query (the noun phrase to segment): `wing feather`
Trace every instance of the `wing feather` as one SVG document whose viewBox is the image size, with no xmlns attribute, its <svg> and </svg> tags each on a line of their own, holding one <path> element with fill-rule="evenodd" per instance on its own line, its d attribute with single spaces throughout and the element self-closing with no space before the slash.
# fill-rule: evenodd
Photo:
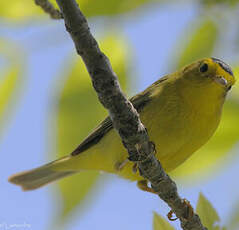
<svg viewBox="0 0 239 230">
<path fill-rule="evenodd" d="M 112 122 L 109 116 L 99 124 L 99 126 L 94 129 L 92 133 L 89 134 L 86 138 L 86 139 L 70 154 L 74 156 L 77 155 L 86 150 L 92 146 L 98 143 L 106 133 L 110 131 L 113 127 Z M 163 82 L 168 79 L 168 76 L 166 76 L 153 83 L 152 85 L 142 92 L 131 98 L 130 99 L 135 109 L 140 113 L 151 100 L 151 93 L 155 86 L 159 85 Z"/>
</svg>

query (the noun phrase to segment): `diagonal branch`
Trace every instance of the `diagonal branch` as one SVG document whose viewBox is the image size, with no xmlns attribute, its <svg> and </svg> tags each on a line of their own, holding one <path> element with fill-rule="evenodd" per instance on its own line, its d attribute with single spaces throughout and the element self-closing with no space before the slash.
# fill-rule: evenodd
<svg viewBox="0 0 239 230">
<path fill-rule="evenodd" d="M 62 19 L 63 17 L 62 13 L 57 9 L 55 8 L 54 7 L 48 0 L 35 0 L 35 4 L 41 7 L 45 13 L 49 14 L 49 16 L 53 19 Z"/>
<path fill-rule="evenodd" d="M 96 41 L 92 35 L 88 26 L 87 20 L 81 12 L 75 0 L 56 0 L 63 14 L 67 31 L 69 32 L 74 42 L 77 52 L 82 58 L 87 68 L 92 80 L 93 85 L 98 95 L 99 100 L 108 111 L 112 120 L 114 127 L 118 132 L 129 154 L 129 159 L 137 163 L 142 176 L 151 182 L 152 188 L 157 192 L 161 199 L 167 203 L 175 214 L 181 221 L 181 225 L 184 230 L 207 230 L 201 223 L 200 219 L 197 214 L 188 212 L 190 211 L 187 202 L 178 195 L 176 184 L 171 179 L 164 171 L 159 162 L 154 155 L 154 146 L 150 141 L 146 130 L 140 120 L 137 112 L 132 105 L 127 99 L 121 90 L 116 75 L 113 71 L 108 59 L 101 51 Z"/>
</svg>

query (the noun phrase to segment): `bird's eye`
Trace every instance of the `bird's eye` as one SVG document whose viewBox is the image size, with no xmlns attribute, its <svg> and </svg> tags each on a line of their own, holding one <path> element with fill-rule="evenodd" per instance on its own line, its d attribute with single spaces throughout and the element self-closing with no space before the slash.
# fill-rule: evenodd
<svg viewBox="0 0 239 230">
<path fill-rule="evenodd" d="M 231 90 L 232 85 L 231 87 L 230 85 L 227 89 L 227 91 Z"/>
<path fill-rule="evenodd" d="M 208 70 L 208 64 L 204 63 L 200 68 L 200 70 L 199 68 L 200 72 L 204 73 L 205 72 Z"/>
</svg>

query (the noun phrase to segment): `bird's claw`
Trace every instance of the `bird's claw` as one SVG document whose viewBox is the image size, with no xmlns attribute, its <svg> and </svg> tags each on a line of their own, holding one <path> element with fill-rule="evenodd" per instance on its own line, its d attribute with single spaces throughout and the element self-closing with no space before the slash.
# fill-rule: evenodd
<svg viewBox="0 0 239 230">
<path fill-rule="evenodd" d="M 117 162 L 115 163 L 115 167 L 116 171 L 121 171 L 124 167 L 129 161 L 127 158 L 126 160 L 125 160 L 122 162 Z"/>
<path fill-rule="evenodd" d="M 138 188 L 142 190 L 143 191 L 149 192 L 154 194 L 158 194 L 158 193 L 154 191 L 151 187 L 148 186 L 148 181 L 146 180 L 141 180 L 137 182 L 137 184 Z"/>
<path fill-rule="evenodd" d="M 183 198 L 183 203 L 187 208 L 187 215 L 185 219 L 191 219 L 193 217 L 194 213 L 194 212 L 193 208 L 188 200 L 184 199 Z M 174 214 L 173 210 L 169 210 L 171 211 L 167 214 L 167 216 L 170 221 L 174 221 L 178 219 L 177 217 L 175 218 L 173 218 L 173 214 Z"/>
<path fill-rule="evenodd" d="M 175 218 L 173 218 L 173 214 L 174 214 L 173 210 L 169 210 L 171 211 L 167 214 L 167 216 L 170 221 L 174 221 L 178 219 L 177 217 Z"/>
<path fill-rule="evenodd" d="M 187 206 L 187 219 L 191 219 L 193 217 L 194 213 L 194 212 L 193 208 L 188 200 L 184 199 L 183 200 L 183 204 Z"/>
</svg>

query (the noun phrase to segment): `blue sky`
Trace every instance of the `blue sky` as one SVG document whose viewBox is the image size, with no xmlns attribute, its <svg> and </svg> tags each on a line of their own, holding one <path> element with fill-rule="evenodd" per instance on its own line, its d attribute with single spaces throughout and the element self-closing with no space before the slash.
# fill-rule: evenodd
<svg viewBox="0 0 239 230">
<path fill-rule="evenodd" d="M 74 47 L 61 22 L 40 23 L 35 22 L 20 28 L 14 27 L 10 28 L 5 23 L 0 29 L 0 36 L 13 39 L 21 45 L 27 58 L 29 68 L 26 72 L 26 78 L 23 93 L 6 131 L 0 142 L 0 151 L 2 158 L 0 165 L 0 180 L 1 194 L 0 201 L 1 205 L 0 214 L 0 230 L 11 224 L 27 224 L 31 226 L 12 226 L 12 229 L 29 229 L 40 230 L 49 228 L 51 219 L 55 217 L 58 211 L 56 207 L 60 197 L 53 197 L 54 189 L 52 185 L 33 192 L 24 193 L 19 188 L 8 183 L 6 178 L 13 173 L 27 169 L 46 163 L 50 142 L 55 140 L 51 135 L 55 133 L 47 127 L 50 117 L 51 108 L 53 104 L 52 98 L 56 92 L 54 88 L 59 70 L 56 66 L 62 65 L 66 57 Z M 135 52 L 130 72 L 133 77 L 131 82 L 139 81 L 132 93 L 143 89 L 169 71 L 167 64 L 171 57 L 175 43 L 180 37 L 183 30 L 194 18 L 197 13 L 195 5 L 182 4 L 176 5 L 166 4 L 159 8 L 152 6 L 135 14 L 127 15 L 126 20 L 123 16 L 118 25 L 129 40 Z M 58 228 L 71 230 L 78 229 L 130 230 L 135 229 L 141 230 L 150 229 L 152 222 L 153 210 L 165 215 L 169 211 L 165 204 L 153 195 L 144 193 L 135 188 L 135 184 L 121 179 L 112 175 L 108 175 L 103 187 L 99 189 L 88 207 L 83 211 L 77 210 L 66 225 Z M 238 197 L 238 182 L 227 178 L 238 174 L 238 159 L 234 159 L 234 163 L 227 167 L 207 181 L 189 187 L 179 183 L 180 192 L 183 197 L 187 197 L 195 207 L 199 192 L 202 191 L 217 209 L 224 222 L 229 217 L 230 211 Z M 55 33 L 59 34 L 57 42 L 54 36 L 44 37 L 46 33 Z M 93 19 L 91 23 L 94 29 L 97 24 Z M 103 26 L 101 21 L 98 26 Z M 236 147 L 233 151 L 237 151 Z"/>
</svg>

